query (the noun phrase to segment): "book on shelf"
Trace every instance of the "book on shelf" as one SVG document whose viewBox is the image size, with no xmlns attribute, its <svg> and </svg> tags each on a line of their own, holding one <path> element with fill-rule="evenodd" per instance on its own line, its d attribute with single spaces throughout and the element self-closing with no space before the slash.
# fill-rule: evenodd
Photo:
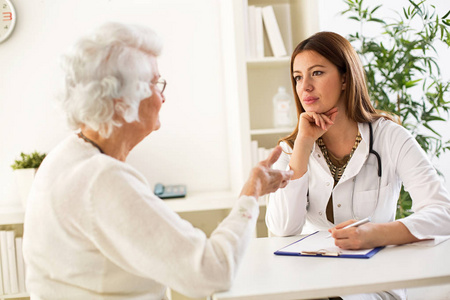
<svg viewBox="0 0 450 300">
<path fill-rule="evenodd" d="M 0 295 L 6 294 L 5 293 L 3 286 L 3 274 L 2 267 L 0 267 Z M 0 249 L 0 264 L 3 266 L 1 259 L 1 248 Z M 0 239 L 0 244 L 1 242 L 1 237 Z M 1 247 L 1 244 L 0 246 Z"/>
<path fill-rule="evenodd" d="M 272 152 L 273 148 L 266 148 L 260 147 L 259 150 L 260 153 L 259 158 L 260 158 L 259 161 L 264 160 L 265 160 L 270 156 L 268 155 Z"/>
<path fill-rule="evenodd" d="M 266 159 L 264 158 L 266 153 L 266 149 L 262 147 L 258 147 L 258 161 L 260 161 Z"/>
<path fill-rule="evenodd" d="M 245 40 L 245 45 L 246 55 L 247 57 L 251 57 L 250 52 L 250 43 L 249 38 L 250 34 L 249 33 L 250 31 L 248 19 L 249 19 L 249 8 L 248 1 L 246 0 L 244 0 L 242 4 L 243 10 L 244 20 L 245 28 L 244 32 Z"/>
<path fill-rule="evenodd" d="M 292 29 L 291 8 L 289 3 L 273 3 L 272 6 L 275 14 L 278 27 L 279 27 L 284 45 L 289 56 L 294 48 L 292 37 L 293 35 Z M 298 42 L 300 41 L 295 41 Z"/>
<path fill-rule="evenodd" d="M 258 142 L 259 141 L 253 140 L 251 142 L 251 153 L 252 167 L 256 166 L 260 161 L 265 160 L 266 160 L 273 149 L 274 148 L 268 149 L 267 149 L 263 147 L 259 147 Z"/>
<path fill-rule="evenodd" d="M 15 294 L 19 292 L 18 284 L 17 271 L 16 255 L 15 244 L 15 235 L 14 231 L 6 231 L 7 240 L 8 262 L 10 280 L 11 288 L 11 294 Z"/>
<path fill-rule="evenodd" d="M 15 230 L 0 230 L 0 260 L 1 264 L 0 273 L 0 291 L 1 291 L 0 295 L 11 295 L 26 292 L 25 281 L 25 265 L 23 260 L 22 247 L 22 237 L 15 237 Z"/>
<path fill-rule="evenodd" d="M 21 293 L 25 293 L 26 291 L 25 276 L 25 267 L 22 250 L 23 238 L 18 236 L 15 240 L 16 251 L 17 267 L 17 272 L 18 282 L 19 292 Z"/>
<path fill-rule="evenodd" d="M 252 167 L 256 166 L 257 165 L 259 161 L 258 160 L 258 154 L 257 156 L 258 150 L 258 141 L 254 140 L 252 140 L 251 143 L 251 150 L 252 156 L 251 154 L 252 163 Z"/>
<path fill-rule="evenodd" d="M 6 231 L 1 229 L 0 234 L 0 246 L 1 262 L 1 266 L 3 281 L 3 290 L 4 294 L 11 294 L 11 287 L 8 262 L 9 263 L 8 257 L 7 238 Z"/>
<path fill-rule="evenodd" d="M 274 57 L 279 57 L 286 56 L 287 54 L 286 50 L 277 21 L 273 7 L 270 5 L 262 8 L 262 13 L 264 24 L 269 40 Z"/>
<path fill-rule="evenodd" d="M 252 6 L 248 6 L 247 13 L 248 11 L 247 24 L 247 45 L 248 49 L 247 52 L 247 56 L 248 58 L 252 58 L 256 57 L 256 29 L 255 10 L 255 6 L 250 5 Z"/>
<path fill-rule="evenodd" d="M 260 7 L 255 7 L 255 13 L 254 17 L 255 27 L 255 40 L 256 58 L 263 58 L 264 56 L 264 38 L 263 25 L 262 12 L 262 8 Z"/>
<path fill-rule="evenodd" d="M 282 57 L 287 56 L 287 49 L 292 49 L 292 35 L 290 9 L 290 5 L 286 3 L 275 3 L 275 4 L 263 7 L 253 5 L 247 6 L 245 10 L 246 38 L 246 51 L 248 59 L 260 59 L 270 55 L 270 48 L 274 57 Z"/>
</svg>

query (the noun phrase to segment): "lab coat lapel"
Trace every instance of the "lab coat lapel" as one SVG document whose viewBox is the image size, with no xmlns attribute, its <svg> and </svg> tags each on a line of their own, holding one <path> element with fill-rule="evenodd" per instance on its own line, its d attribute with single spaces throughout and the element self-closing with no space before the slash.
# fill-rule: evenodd
<svg viewBox="0 0 450 300">
<path fill-rule="evenodd" d="M 320 167 L 319 169 L 323 172 L 322 176 L 323 175 L 326 177 L 330 177 L 332 180 L 332 176 L 328 166 L 321 150 L 317 143 L 314 143 L 311 155 L 313 157 L 314 163 L 318 165 Z"/>
<path fill-rule="evenodd" d="M 358 174 L 368 157 L 369 153 L 369 146 L 370 132 L 368 124 L 362 123 L 358 123 L 359 131 L 362 139 L 349 162 L 344 172 L 344 175 L 341 179 L 339 183 L 342 183 L 352 178 Z"/>
<path fill-rule="evenodd" d="M 331 224 L 326 217 L 326 206 L 333 188 L 334 181 L 328 166 L 324 158 L 320 148 L 315 142 L 309 162 L 310 164 L 309 168 L 313 169 L 317 174 L 319 176 L 310 176 L 309 179 L 310 194 L 314 201 L 315 202 L 310 203 L 310 208 L 309 210 L 311 213 L 309 217 L 315 219 L 315 224 L 321 224 L 325 228 L 329 228 Z"/>
</svg>

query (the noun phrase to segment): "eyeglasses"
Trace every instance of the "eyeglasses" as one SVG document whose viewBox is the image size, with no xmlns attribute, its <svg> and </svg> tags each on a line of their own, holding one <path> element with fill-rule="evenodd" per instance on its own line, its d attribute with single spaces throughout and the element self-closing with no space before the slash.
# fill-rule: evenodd
<svg viewBox="0 0 450 300">
<path fill-rule="evenodd" d="M 166 80 L 161 78 L 155 83 L 155 84 L 160 91 L 161 95 L 163 93 L 167 84 Z"/>
</svg>

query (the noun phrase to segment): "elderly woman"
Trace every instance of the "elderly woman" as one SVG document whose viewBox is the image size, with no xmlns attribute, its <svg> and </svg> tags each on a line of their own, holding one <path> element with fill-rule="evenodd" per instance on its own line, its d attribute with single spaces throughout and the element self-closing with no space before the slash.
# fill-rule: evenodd
<svg viewBox="0 0 450 300">
<path fill-rule="evenodd" d="M 37 174 L 27 208 L 24 233 L 24 254 L 27 267 L 27 285 L 32 299 L 163 299 L 167 286 L 192 297 L 206 296 L 215 291 L 229 288 L 255 226 L 258 214 L 257 197 L 285 186 L 293 173 L 269 169 L 282 152 L 278 147 L 266 161 L 261 162 L 252 172 L 230 214 L 208 238 L 204 234 L 167 207 L 164 202 L 154 195 L 145 178 L 125 161 L 130 151 L 149 134 L 161 127 L 158 114 L 165 99 L 163 94 L 166 83 L 158 73 L 157 56 L 161 50 L 161 42 L 153 31 L 142 27 L 110 23 L 101 27 L 92 35 L 80 40 L 65 58 L 66 89 L 62 102 L 71 126 L 79 131 L 66 139 L 50 152 Z"/>
</svg>

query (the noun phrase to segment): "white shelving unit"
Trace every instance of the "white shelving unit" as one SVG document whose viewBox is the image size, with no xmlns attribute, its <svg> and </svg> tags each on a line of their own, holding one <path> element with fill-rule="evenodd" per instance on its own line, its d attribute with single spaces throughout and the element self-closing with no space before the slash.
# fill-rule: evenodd
<svg viewBox="0 0 450 300">
<path fill-rule="evenodd" d="M 256 68 L 260 66 L 284 66 L 290 62 L 290 57 L 288 56 L 284 56 L 286 57 L 266 57 L 258 59 L 259 58 L 247 58 L 246 62 L 248 67 L 251 68 Z"/>
<path fill-rule="evenodd" d="M 30 299 L 28 293 L 19 293 L 21 294 L 7 295 L 2 295 L 0 296 L 0 300 L 10 299 L 21 300 Z"/>
<path fill-rule="evenodd" d="M 238 194 L 231 192 L 213 192 L 209 193 L 192 193 L 188 194 L 186 198 L 175 199 L 165 200 L 165 203 L 173 210 L 178 213 L 184 213 L 209 211 L 220 210 L 230 210 L 238 198 Z M 265 204 L 263 197 L 258 201 L 260 206 L 264 206 Z"/>
<path fill-rule="evenodd" d="M 0 207 L 0 225 L 8 225 L 23 224 L 24 216 L 24 211 L 22 207 L 18 206 L 13 206 L 15 207 Z"/>
<path fill-rule="evenodd" d="M 221 20 L 225 77 L 224 77 L 229 130 L 228 136 L 233 139 L 230 143 L 230 160 L 234 165 L 232 177 L 234 185 L 234 189 L 241 184 L 251 169 L 251 140 L 257 140 L 260 147 L 271 148 L 275 146 L 280 138 L 289 134 L 295 128 L 273 128 L 273 111 L 272 98 L 277 92 L 279 86 L 284 86 L 292 96 L 290 74 L 290 55 L 297 44 L 307 37 L 318 31 L 318 14 L 316 1 L 300 0 L 232 0 L 230 1 L 221 1 Z M 265 58 L 254 58 L 248 57 L 246 49 L 246 27 L 248 5 L 261 6 L 272 5 L 277 19 L 287 52 L 287 56 L 274 58 L 265 32 Z"/>
<path fill-rule="evenodd" d="M 0 207 L 0 227 L 8 230 L 13 229 L 21 235 L 23 231 L 24 213 L 24 209 L 20 206 L 16 206 L 12 207 Z M 0 300 L 11 299 L 15 299 L 17 300 L 24 299 L 22 300 L 29 299 L 28 293 L 17 293 L 19 294 L 4 295 L 0 295 Z"/>
<path fill-rule="evenodd" d="M 251 135 L 254 136 L 260 135 L 279 134 L 284 134 L 292 132 L 294 128 L 289 128 L 285 127 L 287 128 L 276 128 L 258 129 L 254 129 L 250 131 Z"/>
</svg>

